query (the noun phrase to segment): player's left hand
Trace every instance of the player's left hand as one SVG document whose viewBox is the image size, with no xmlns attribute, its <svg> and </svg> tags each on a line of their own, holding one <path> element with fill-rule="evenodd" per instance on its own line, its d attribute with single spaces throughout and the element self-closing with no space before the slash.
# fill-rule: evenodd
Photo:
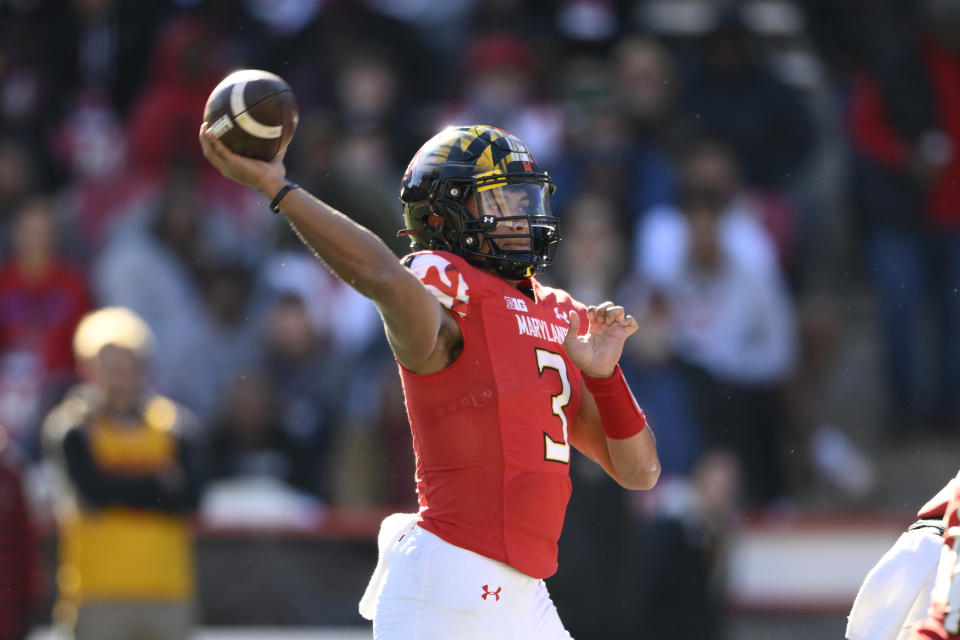
<svg viewBox="0 0 960 640">
<path fill-rule="evenodd" d="M 584 374 L 593 377 L 609 377 L 613 373 L 622 353 L 624 344 L 627 338 L 638 330 L 638 323 L 631 315 L 627 315 L 623 307 L 608 301 L 598 306 L 590 306 L 587 310 L 589 324 L 587 332 L 583 336 L 578 336 L 581 322 L 580 316 L 575 310 L 569 313 L 570 326 L 563 344 L 564 349 L 574 364 L 578 366 Z"/>
</svg>

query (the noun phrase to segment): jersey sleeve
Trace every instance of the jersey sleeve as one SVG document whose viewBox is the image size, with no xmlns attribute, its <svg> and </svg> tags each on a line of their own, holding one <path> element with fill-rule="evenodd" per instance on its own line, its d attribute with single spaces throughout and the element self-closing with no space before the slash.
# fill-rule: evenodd
<svg viewBox="0 0 960 640">
<path fill-rule="evenodd" d="M 471 292 L 462 270 L 456 265 L 441 255 L 429 253 L 415 254 L 408 260 L 407 265 L 436 299 L 447 309 L 463 317 L 467 317 L 469 313 L 470 296 Z"/>
</svg>

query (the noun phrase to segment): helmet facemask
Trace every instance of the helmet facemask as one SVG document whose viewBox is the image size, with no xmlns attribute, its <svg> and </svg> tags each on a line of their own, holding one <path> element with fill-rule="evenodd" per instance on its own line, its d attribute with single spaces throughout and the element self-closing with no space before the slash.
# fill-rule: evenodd
<svg viewBox="0 0 960 640">
<path fill-rule="evenodd" d="M 462 206 L 468 217 L 464 219 L 459 240 L 459 252 L 470 261 L 492 269 L 500 276 L 513 280 L 528 278 L 551 264 L 559 238 L 559 220 L 552 215 L 550 203 L 552 183 L 538 176 L 517 176 L 505 177 L 500 175 L 495 177 L 478 176 L 467 195 L 466 206 Z"/>
<path fill-rule="evenodd" d="M 508 132 L 484 124 L 465 127 L 449 127 L 429 140 L 413 158 L 402 180 L 400 197 L 404 205 L 405 229 L 399 234 L 411 237 L 412 250 L 445 250 L 462 256 L 472 263 L 491 270 L 507 280 L 519 280 L 530 277 L 551 263 L 559 237 L 559 225 L 551 210 L 550 199 L 554 186 L 548 175 L 540 169 L 524 145 Z"/>
</svg>

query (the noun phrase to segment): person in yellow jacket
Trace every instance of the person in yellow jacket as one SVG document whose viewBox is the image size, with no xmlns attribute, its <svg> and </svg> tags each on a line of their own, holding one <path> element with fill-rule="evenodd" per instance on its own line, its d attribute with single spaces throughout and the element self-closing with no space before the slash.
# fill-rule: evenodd
<svg viewBox="0 0 960 640">
<path fill-rule="evenodd" d="M 150 391 L 148 371 L 154 336 L 141 318 L 126 308 L 112 307 L 95 311 L 81 320 L 74 337 L 74 348 L 85 380 L 48 414 L 44 427 L 46 451 L 56 462 L 61 482 L 58 493 L 59 561 L 56 578 L 58 597 L 53 616 L 59 626 L 73 629 L 75 640 L 177 640 L 189 638 L 193 620 L 195 584 L 191 515 L 198 503 L 202 483 L 200 456 L 193 416 L 183 407 Z"/>
</svg>

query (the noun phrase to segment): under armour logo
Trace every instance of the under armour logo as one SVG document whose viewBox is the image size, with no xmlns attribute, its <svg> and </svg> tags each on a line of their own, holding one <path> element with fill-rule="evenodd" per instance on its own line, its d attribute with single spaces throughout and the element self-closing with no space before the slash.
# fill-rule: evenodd
<svg viewBox="0 0 960 640">
<path fill-rule="evenodd" d="M 497 602 L 500 598 L 500 593 L 503 587 L 499 587 L 494 591 L 490 591 L 488 585 L 483 585 L 482 588 L 484 592 L 481 597 L 486 601 L 489 596 L 494 596 Z"/>
</svg>

